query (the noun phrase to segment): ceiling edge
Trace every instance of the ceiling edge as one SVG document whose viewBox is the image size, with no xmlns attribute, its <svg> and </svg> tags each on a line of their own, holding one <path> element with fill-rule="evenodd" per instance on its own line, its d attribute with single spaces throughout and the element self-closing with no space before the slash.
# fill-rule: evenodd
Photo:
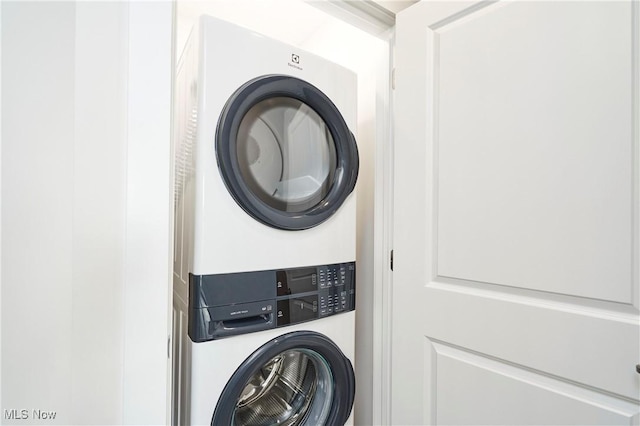
<svg viewBox="0 0 640 426">
<path fill-rule="evenodd" d="M 395 25 L 395 14 L 389 10 L 371 0 L 304 0 L 306 3 L 361 29 L 373 35 L 380 37 L 386 37 L 385 33 Z"/>
</svg>

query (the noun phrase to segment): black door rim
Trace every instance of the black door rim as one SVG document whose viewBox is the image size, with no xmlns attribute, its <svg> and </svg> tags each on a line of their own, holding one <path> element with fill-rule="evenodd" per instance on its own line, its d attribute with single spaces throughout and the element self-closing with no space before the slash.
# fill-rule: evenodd
<svg viewBox="0 0 640 426">
<path fill-rule="evenodd" d="M 215 146 L 216 150 L 216 161 L 226 187 L 238 205 L 253 218 L 266 225 L 282 230 L 304 230 L 319 225 L 331 217 L 338 210 L 355 187 L 359 168 L 359 158 L 355 139 L 337 108 L 325 94 L 313 85 L 295 77 L 283 75 L 266 75 L 250 80 L 234 92 L 225 105 L 217 123 Z M 334 141 L 336 154 L 336 166 L 333 172 L 333 183 L 327 194 L 315 205 L 301 212 L 286 212 L 268 205 L 255 194 L 243 179 L 238 162 L 236 140 L 242 119 L 253 106 L 267 99 L 277 97 L 289 97 L 304 103 L 316 112 L 325 123 Z"/>
<path fill-rule="evenodd" d="M 316 352 L 326 360 L 332 373 L 334 384 L 333 400 L 325 425 L 344 425 L 351 413 L 355 392 L 355 377 L 352 364 L 333 341 L 323 334 L 312 331 L 298 331 L 285 334 L 275 338 L 263 345 L 251 354 L 238 368 L 227 383 L 217 402 L 211 422 L 211 426 L 231 425 L 232 423 L 237 401 L 247 383 L 265 363 L 280 354 L 290 350 L 302 349 Z"/>
</svg>

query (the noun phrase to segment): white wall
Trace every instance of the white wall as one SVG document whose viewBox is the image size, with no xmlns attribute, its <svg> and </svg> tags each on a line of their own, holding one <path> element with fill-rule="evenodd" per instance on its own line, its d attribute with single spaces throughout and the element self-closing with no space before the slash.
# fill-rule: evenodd
<svg viewBox="0 0 640 426">
<path fill-rule="evenodd" d="M 151 3 L 145 6 L 114 2 L 2 2 L 2 164 L 1 336 L 2 346 L 2 416 L 7 409 L 27 410 L 28 420 L 2 420 L 7 423 L 77 424 L 166 423 L 166 351 L 169 274 L 170 172 L 168 166 L 170 148 L 171 4 Z M 56 411 L 55 421 L 33 419 L 33 410 Z M 149 74 L 148 66 L 159 66 Z"/>
<path fill-rule="evenodd" d="M 67 414 L 71 412 L 73 341 L 73 276 L 74 238 L 72 220 L 74 209 L 73 197 L 75 112 L 74 81 L 75 7 L 71 4 L 49 5 L 2 3 L 3 81 L 2 106 L 2 201 L 2 350 L 2 408 L 58 410 Z"/>
</svg>

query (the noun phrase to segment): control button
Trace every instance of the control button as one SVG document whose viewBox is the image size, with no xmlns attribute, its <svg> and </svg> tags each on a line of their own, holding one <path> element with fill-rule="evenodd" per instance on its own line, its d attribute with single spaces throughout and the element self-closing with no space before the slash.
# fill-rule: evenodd
<svg viewBox="0 0 640 426">
<path fill-rule="evenodd" d="M 327 309 L 321 309 L 320 312 L 320 316 L 327 316 L 328 314 L 328 313 Z"/>
</svg>

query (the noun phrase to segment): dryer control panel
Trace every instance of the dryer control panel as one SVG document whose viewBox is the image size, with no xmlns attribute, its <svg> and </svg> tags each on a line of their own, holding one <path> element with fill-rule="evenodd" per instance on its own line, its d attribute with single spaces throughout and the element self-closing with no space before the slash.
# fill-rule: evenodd
<svg viewBox="0 0 640 426">
<path fill-rule="evenodd" d="M 277 270 L 208 275 L 190 275 L 189 296 L 189 336 L 195 343 L 241 334 L 300 323 L 354 310 L 355 306 L 355 262 Z"/>
</svg>

